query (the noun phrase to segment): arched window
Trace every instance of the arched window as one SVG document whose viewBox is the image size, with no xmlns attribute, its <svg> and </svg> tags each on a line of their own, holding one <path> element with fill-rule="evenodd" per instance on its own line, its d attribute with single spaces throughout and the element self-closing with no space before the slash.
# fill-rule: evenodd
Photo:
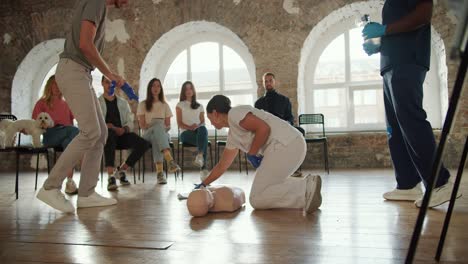
<svg viewBox="0 0 468 264">
<path fill-rule="evenodd" d="M 362 27 L 356 27 L 355 21 L 364 14 L 370 14 L 371 20 L 377 22 L 381 21 L 382 1 L 368 1 L 350 4 L 332 12 L 315 26 L 307 38 L 302 49 L 299 66 L 298 89 L 299 114 L 304 113 L 323 113 L 325 117 L 325 123 L 328 131 L 356 131 L 385 130 L 385 115 L 383 99 L 383 82 L 380 73 L 380 54 L 369 56 L 362 51 L 363 40 L 361 35 Z M 448 99 L 447 92 L 447 69 L 445 61 L 445 51 L 443 42 L 438 33 L 432 28 L 432 36 L 431 65 L 424 84 L 424 96 L 423 105 L 428 115 L 428 119 L 434 128 L 440 128 L 445 114 Z"/>
<path fill-rule="evenodd" d="M 149 80 L 154 77 L 162 79 L 165 94 L 174 116 L 171 120 L 171 132 L 173 136 L 177 135 L 177 126 L 175 108 L 179 101 L 181 86 L 187 80 L 194 82 L 197 94 L 197 99 L 205 108 L 210 98 L 217 94 L 223 94 L 229 97 L 234 105 L 246 104 L 253 105 L 256 95 L 255 69 L 252 58 L 247 48 L 237 36 L 229 30 L 215 23 L 207 22 L 190 22 L 173 29 L 160 38 L 147 55 L 142 67 L 140 86 L 140 102 L 146 98 L 146 91 Z M 210 130 L 214 129 L 205 115 L 206 126 Z"/>
</svg>

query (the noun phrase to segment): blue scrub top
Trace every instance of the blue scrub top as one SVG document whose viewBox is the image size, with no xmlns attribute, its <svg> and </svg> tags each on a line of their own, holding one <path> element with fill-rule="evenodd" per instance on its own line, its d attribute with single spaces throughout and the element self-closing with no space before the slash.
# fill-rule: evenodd
<svg viewBox="0 0 468 264">
<path fill-rule="evenodd" d="M 422 66 L 429 70 L 430 62 L 431 38 L 431 27 L 429 23 L 416 30 L 409 32 L 394 34 L 387 36 L 383 36 L 381 40 L 381 75 L 382 75 L 393 67 L 404 64 L 414 64 Z M 382 12 L 382 24 L 387 25 L 392 23 L 402 18 L 415 9 L 416 5 L 422 2 L 431 0 L 386 0 Z"/>
</svg>

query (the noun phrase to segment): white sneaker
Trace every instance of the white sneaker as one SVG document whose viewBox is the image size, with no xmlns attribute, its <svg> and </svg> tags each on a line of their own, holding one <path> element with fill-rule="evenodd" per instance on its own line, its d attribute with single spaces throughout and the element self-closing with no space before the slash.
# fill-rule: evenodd
<svg viewBox="0 0 468 264">
<path fill-rule="evenodd" d="M 202 182 L 208 177 L 210 173 L 207 169 L 204 169 L 200 171 L 200 179 Z"/>
<path fill-rule="evenodd" d="M 446 202 L 450 201 L 452 191 L 453 191 L 454 184 L 450 182 L 447 182 L 446 184 L 437 188 L 433 189 L 428 207 L 430 208 L 438 206 L 443 204 Z M 423 197 L 418 198 L 415 202 L 416 207 L 421 207 L 423 199 Z M 459 190 L 457 194 L 457 199 L 461 197 L 462 195 L 461 191 Z"/>
<path fill-rule="evenodd" d="M 158 174 L 157 172 L 157 183 L 160 184 L 167 184 L 167 181 L 165 176 L 163 172 L 159 172 Z"/>
<path fill-rule="evenodd" d="M 72 178 L 68 178 L 68 179 L 66 183 L 65 193 L 70 194 L 68 195 L 73 195 L 78 193 L 78 189 L 76 185 L 76 184 Z"/>
<path fill-rule="evenodd" d="M 414 201 L 420 198 L 423 194 L 421 187 L 421 182 L 414 187 L 415 188 L 403 190 L 401 189 L 395 189 L 389 192 L 384 193 L 383 196 L 384 199 L 392 201 Z"/>
<path fill-rule="evenodd" d="M 80 196 L 78 197 L 77 206 L 79 208 L 95 207 L 106 206 L 115 205 L 118 201 L 112 198 L 107 198 L 102 196 L 95 192 L 94 193 L 90 195 L 87 197 L 82 197 Z"/>
<path fill-rule="evenodd" d="M 38 192 L 36 197 L 43 202 L 55 209 L 65 213 L 72 213 L 76 210 L 75 209 L 73 205 L 70 201 L 66 199 L 64 195 L 60 190 L 56 189 L 46 190 L 42 187 Z"/>
<path fill-rule="evenodd" d="M 195 157 L 195 161 L 194 159 L 193 164 L 201 168 L 204 166 L 204 162 L 203 155 L 204 154 L 200 153 Z"/>
<path fill-rule="evenodd" d="M 321 189 L 321 177 L 318 175 L 307 175 L 305 180 L 306 182 L 306 192 L 305 194 L 306 204 L 304 209 L 307 214 L 311 213 L 315 211 L 320 207 L 322 202 Z"/>
</svg>

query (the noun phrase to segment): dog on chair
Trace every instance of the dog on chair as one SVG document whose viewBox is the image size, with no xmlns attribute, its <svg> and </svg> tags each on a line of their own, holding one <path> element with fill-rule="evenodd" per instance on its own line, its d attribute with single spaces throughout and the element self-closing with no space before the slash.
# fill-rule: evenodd
<svg viewBox="0 0 468 264">
<path fill-rule="evenodd" d="M 0 121 L 0 132 L 3 132 L 4 136 L 3 143 L 0 141 L 0 146 L 9 147 L 13 147 L 15 143 L 16 133 L 23 131 L 27 134 L 32 136 L 33 140 L 33 147 L 42 147 L 40 137 L 46 130 L 46 129 L 54 126 L 54 122 L 48 113 L 43 112 L 38 115 L 37 120 L 20 120 L 14 121 L 7 119 Z M 0 135 L 0 140 L 3 138 Z"/>
</svg>

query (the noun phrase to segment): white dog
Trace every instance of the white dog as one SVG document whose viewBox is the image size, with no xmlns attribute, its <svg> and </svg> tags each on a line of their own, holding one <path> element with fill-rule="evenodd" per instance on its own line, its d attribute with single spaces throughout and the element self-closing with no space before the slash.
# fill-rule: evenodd
<svg viewBox="0 0 468 264">
<path fill-rule="evenodd" d="M 54 126 L 54 122 L 48 113 L 43 112 L 38 115 L 37 120 L 20 120 L 14 121 L 6 119 L 0 121 L 0 130 L 5 134 L 4 139 L 4 144 L 0 143 L 0 145 L 3 145 L 6 147 L 13 147 L 15 143 L 16 134 L 21 131 L 24 130 L 25 133 L 32 136 L 33 140 L 33 147 L 42 147 L 40 136 L 44 133 L 46 129 Z"/>
</svg>

